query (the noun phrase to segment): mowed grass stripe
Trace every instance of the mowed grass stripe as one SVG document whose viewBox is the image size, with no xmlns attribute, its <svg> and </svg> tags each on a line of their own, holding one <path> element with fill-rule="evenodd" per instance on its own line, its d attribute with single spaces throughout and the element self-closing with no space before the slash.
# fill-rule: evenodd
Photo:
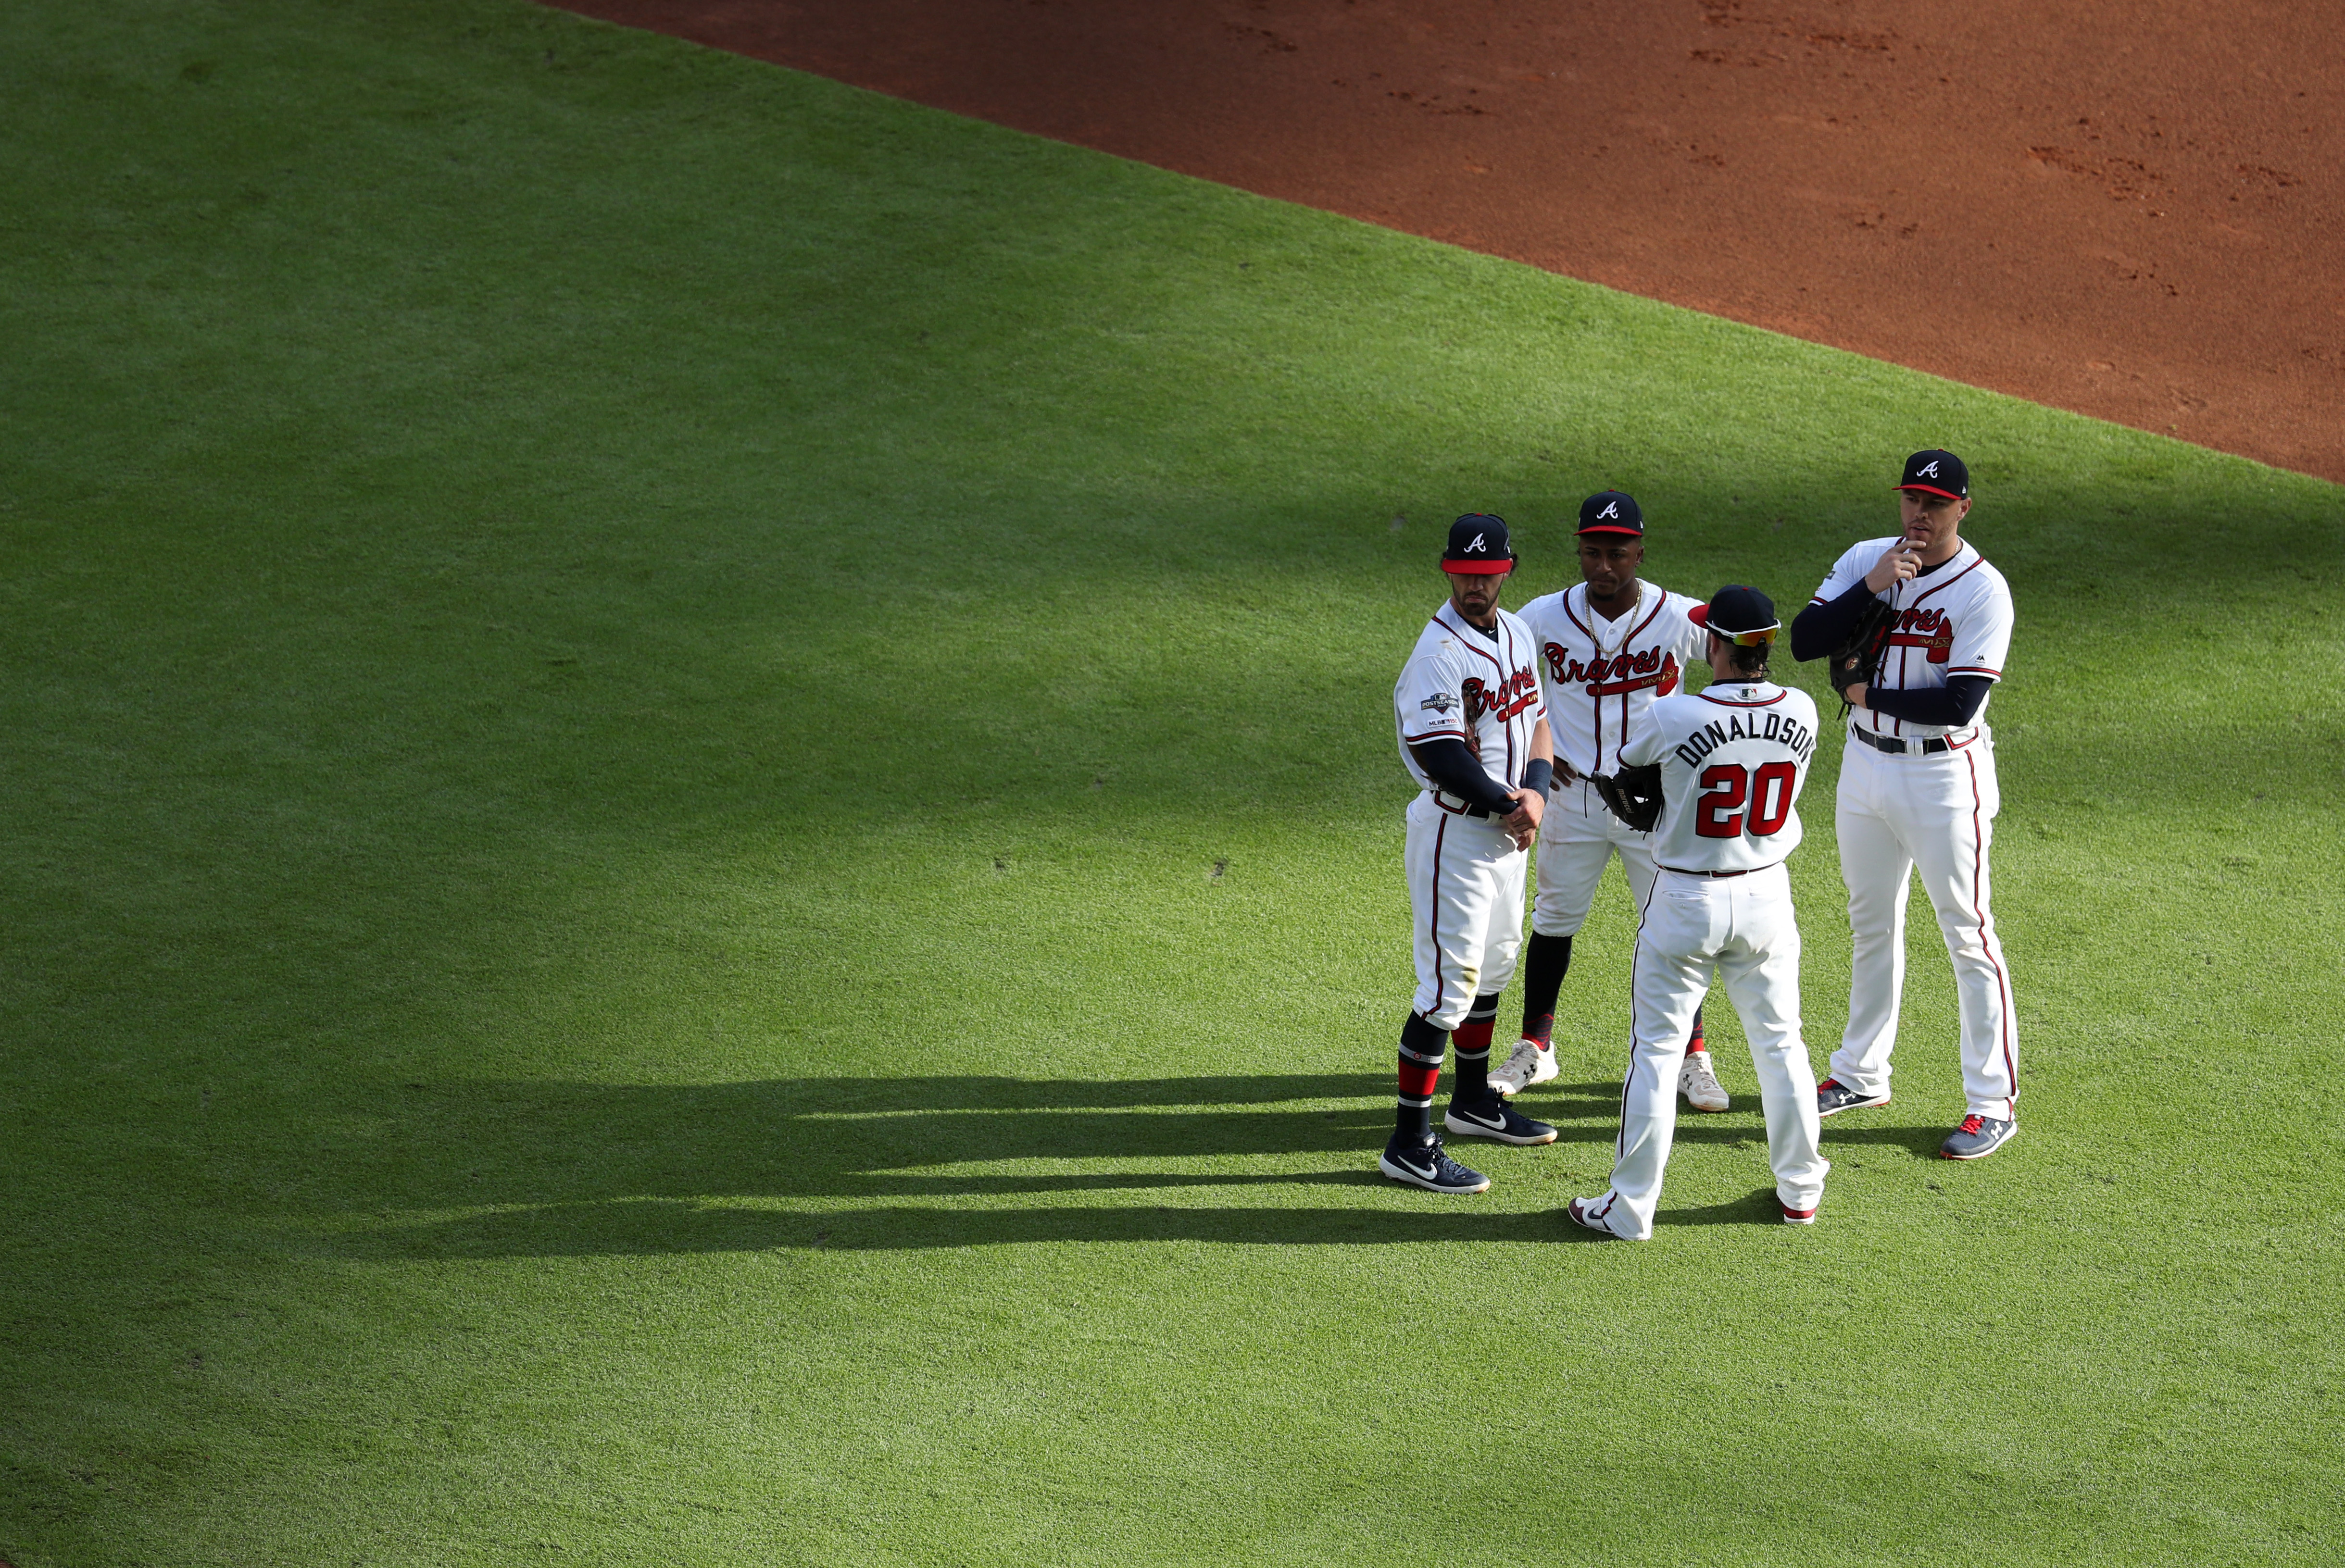
<svg viewBox="0 0 2345 1568">
<path fill-rule="evenodd" d="M 0 1176 L 0 1555 L 14 1563 L 1330 1563 L 1393 1558 L 1727 1563 L 2320 1561 L 2332 1538 L 2340 1148 L 2336 1059 L 2340 491 L 2290 475 L 729 57 L 514 5 L 110 5 L 0 16 L 0 329 L 6 837 L 0 850 L 0 1077 L 13 1136 Z M 1694 592 L 1740 579 L 1796 603 L 1849 541 L 1883 531 L 1895 460 L 1930 442 L 1964 453 L 1982 495 L 1970 532 L 2014 582 L 2021 626 L 1994 709 L 2005 787 L 1996 899 L 2026 1031 L 2025 1135 L 1976 1168 L 1929 1158 L 1960 1108 L 1946 966 L 1919 910 L 1895 1106 L 1830 1123 L 1833 1183 L 1812 1233 L 1767 1224 L 1761 1128 L 1733 1021 L 1712 1016 L 1734 1112 L 1685 1127 L 1654 1245 L 1567 1245 L 1554 1210 L 1603 1183 L 1626 1025 L 1627 900 L 1614 882 L 1579 947 L 1554 1149 L 1491 1155 L 1488 1199 L 1445 1205 L 1374 1179 L 1408 966 L 1389 683 L 1441 585 L 1429 562 L 1452 512 L 1497 510 L 1523 534 L 1527 592 L 1564 582 L 1576 499 L 1618 483 L 1653 518 L 1652 577 Z M 1847 976 L 1825 757 L 1797 862 L 1812 1044 L 1835 1039 Z"/>
</svg>

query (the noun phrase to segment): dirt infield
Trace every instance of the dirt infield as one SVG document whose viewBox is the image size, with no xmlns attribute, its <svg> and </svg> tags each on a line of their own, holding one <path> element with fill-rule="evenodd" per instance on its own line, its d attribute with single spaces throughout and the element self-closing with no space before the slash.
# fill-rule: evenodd
<svg viewBox="0 0 2345 1568">
<path fill-rule="evenodd" d="M 2345 481 L 2345 27 L 2329 5 L 2217 0 L 2046 5 L 2031 0 L 566 0 L 571 7 L 1857 351 Z"/>
</svg>

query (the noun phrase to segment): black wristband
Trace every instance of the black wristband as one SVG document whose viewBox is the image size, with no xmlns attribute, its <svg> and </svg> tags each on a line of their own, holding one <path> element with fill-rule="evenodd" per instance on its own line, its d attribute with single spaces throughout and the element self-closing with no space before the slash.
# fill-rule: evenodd
<svg viewBox="0 0 2345 1568">
<path fill-rule="evenodd" d="M 1553 774 L 1552 760 L 1546 758 L 1533 758 L 1523 770 L 1521 787 L 1541 795 L 1545 794 Z"/>
</svg>

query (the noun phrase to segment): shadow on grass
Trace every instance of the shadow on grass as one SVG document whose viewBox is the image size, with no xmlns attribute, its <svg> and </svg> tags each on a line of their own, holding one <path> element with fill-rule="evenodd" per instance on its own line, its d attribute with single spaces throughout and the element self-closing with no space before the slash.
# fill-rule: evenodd
<svg viewBox="0 0 2345 1568">
<path fill-rule="evenodd" d="M 377 1112 L 397 1124 L 375 1152 L 307 1171 L 299 1207 L 348 1216 L 371 1211 L 391 1223 L 340 1232 L 324 1245 L 348 1257 L 594 1255 L 802 1248 L 925 1249 L 1060 1241 L 1199 1241 L 1261 1245 L 1584 1239 L 1557 1212 L 1492 1212 L 1489 1199 L 1405 1193 L 1376 1175 L 1374 1156 L 1390 1131 L 1390 1079 L 1379 1073 L 1076 1081 L 952 1077 L 912 1080 L 821 1079 L 689 1086 L 552 1084 L 405 1085 Z M 1546 1086 L 1521 1102 L 1573 1144 L 1608 1146 L 1615 1133 L 1615 1087 L 1604 1082 Z M 1731 1146 L 1764 1165 L 1763 1132 L 1756 1108 L 1680 1122 L 1680 1145 Z M 1771 1189 L 1729 1204 L 1663 1211 L 1664 1225 L 1777 1224 Z M 1934 1150 L 1936 1129 L 1869 1128 L 1837 1141 Z M 1460 1153 L 1504 1179 L 1504 1166 L 1541 1154 L 1477 1146 Z M 804 1202 L 870 1199 L 868 1207 L 807 1210 Z M 1238 1206 L 1213 1204 L 1213 1193 L 1245 1194 Z M 1578 1163 L 1601 1165 L 1602 1148 L 1582 1152 Z M 1333 1203 L 1292 1201 L 1322 1191 Z M 440 1213 L 401 1222 L 401 1210 Z"/>
<path fill-rule="evenodd" d="M 1200 1207 L 1193 1204 L 987 1209 L 890 1206 L 817 1214 L 666 1199 L 557 1206 L 338 1237 L 330 1249 L 340 1256 L 379 1260 L 414 1258 L 628 1255 L 783 1249 L 876 1251 L 1075 1242 L 1196 1242 L 1242 1246 L 1381 1245 L 1439 1242 L 1599 1242 L 1604 1239 L 1573 1224 L 1559 1208 L 1529 1212 L 1492 1212 L 1483 1199 L 1427 1196 L 1413 1207 Z M 1728 1203 L 1660 1211 L 1659 1227 L 1782 1224 L 1771 1188 Z M 1332 1185 L 1390 1191 L 1370 1169 L 1315 1179 Z"/>
</svg>

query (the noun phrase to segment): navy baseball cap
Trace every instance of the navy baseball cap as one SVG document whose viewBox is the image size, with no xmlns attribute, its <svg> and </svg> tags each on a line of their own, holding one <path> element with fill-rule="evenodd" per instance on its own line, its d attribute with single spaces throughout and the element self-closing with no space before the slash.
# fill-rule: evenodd
<svg viewBox="0 0 2345 1568">
<path fill-rule="evenodd" d="M 1481 574 L 1508 572 L 1517 561 L 1510 549 L 1508 524 L 1495 513 L 1461 515 L 1454 521 L 1442 559 L 1443 571 L 1457 574 Z"/>
<path fill-rule="evenodd" d="M 1578 534 L 1613 533 L 1639 537 L 1643 533 L 1641 511 L 1636 501 L 1625 492 L 1609 490 L 1589 497 L 1581 504 Z"/>
<path fill-rule="evenodd" d="M 1772 642 L 1782 628 L 1771 599 L 1758 589 L 1742 585 L 1728 585 L 1719 590 L 1707 604 L 1689 612 L 1689 619 L 1698 626 L 1741 645 L 1758 645 Z"/>
<path fill-rule="evenodd" d="M 1898 489 L 1921 491 L 1955 500 L 1967 499 L 1968 481 L 1966 467 L 1957 456 L 1944 450 L 1932 449 L 1913 453 L 1905 461 Z"/>
</svg>

